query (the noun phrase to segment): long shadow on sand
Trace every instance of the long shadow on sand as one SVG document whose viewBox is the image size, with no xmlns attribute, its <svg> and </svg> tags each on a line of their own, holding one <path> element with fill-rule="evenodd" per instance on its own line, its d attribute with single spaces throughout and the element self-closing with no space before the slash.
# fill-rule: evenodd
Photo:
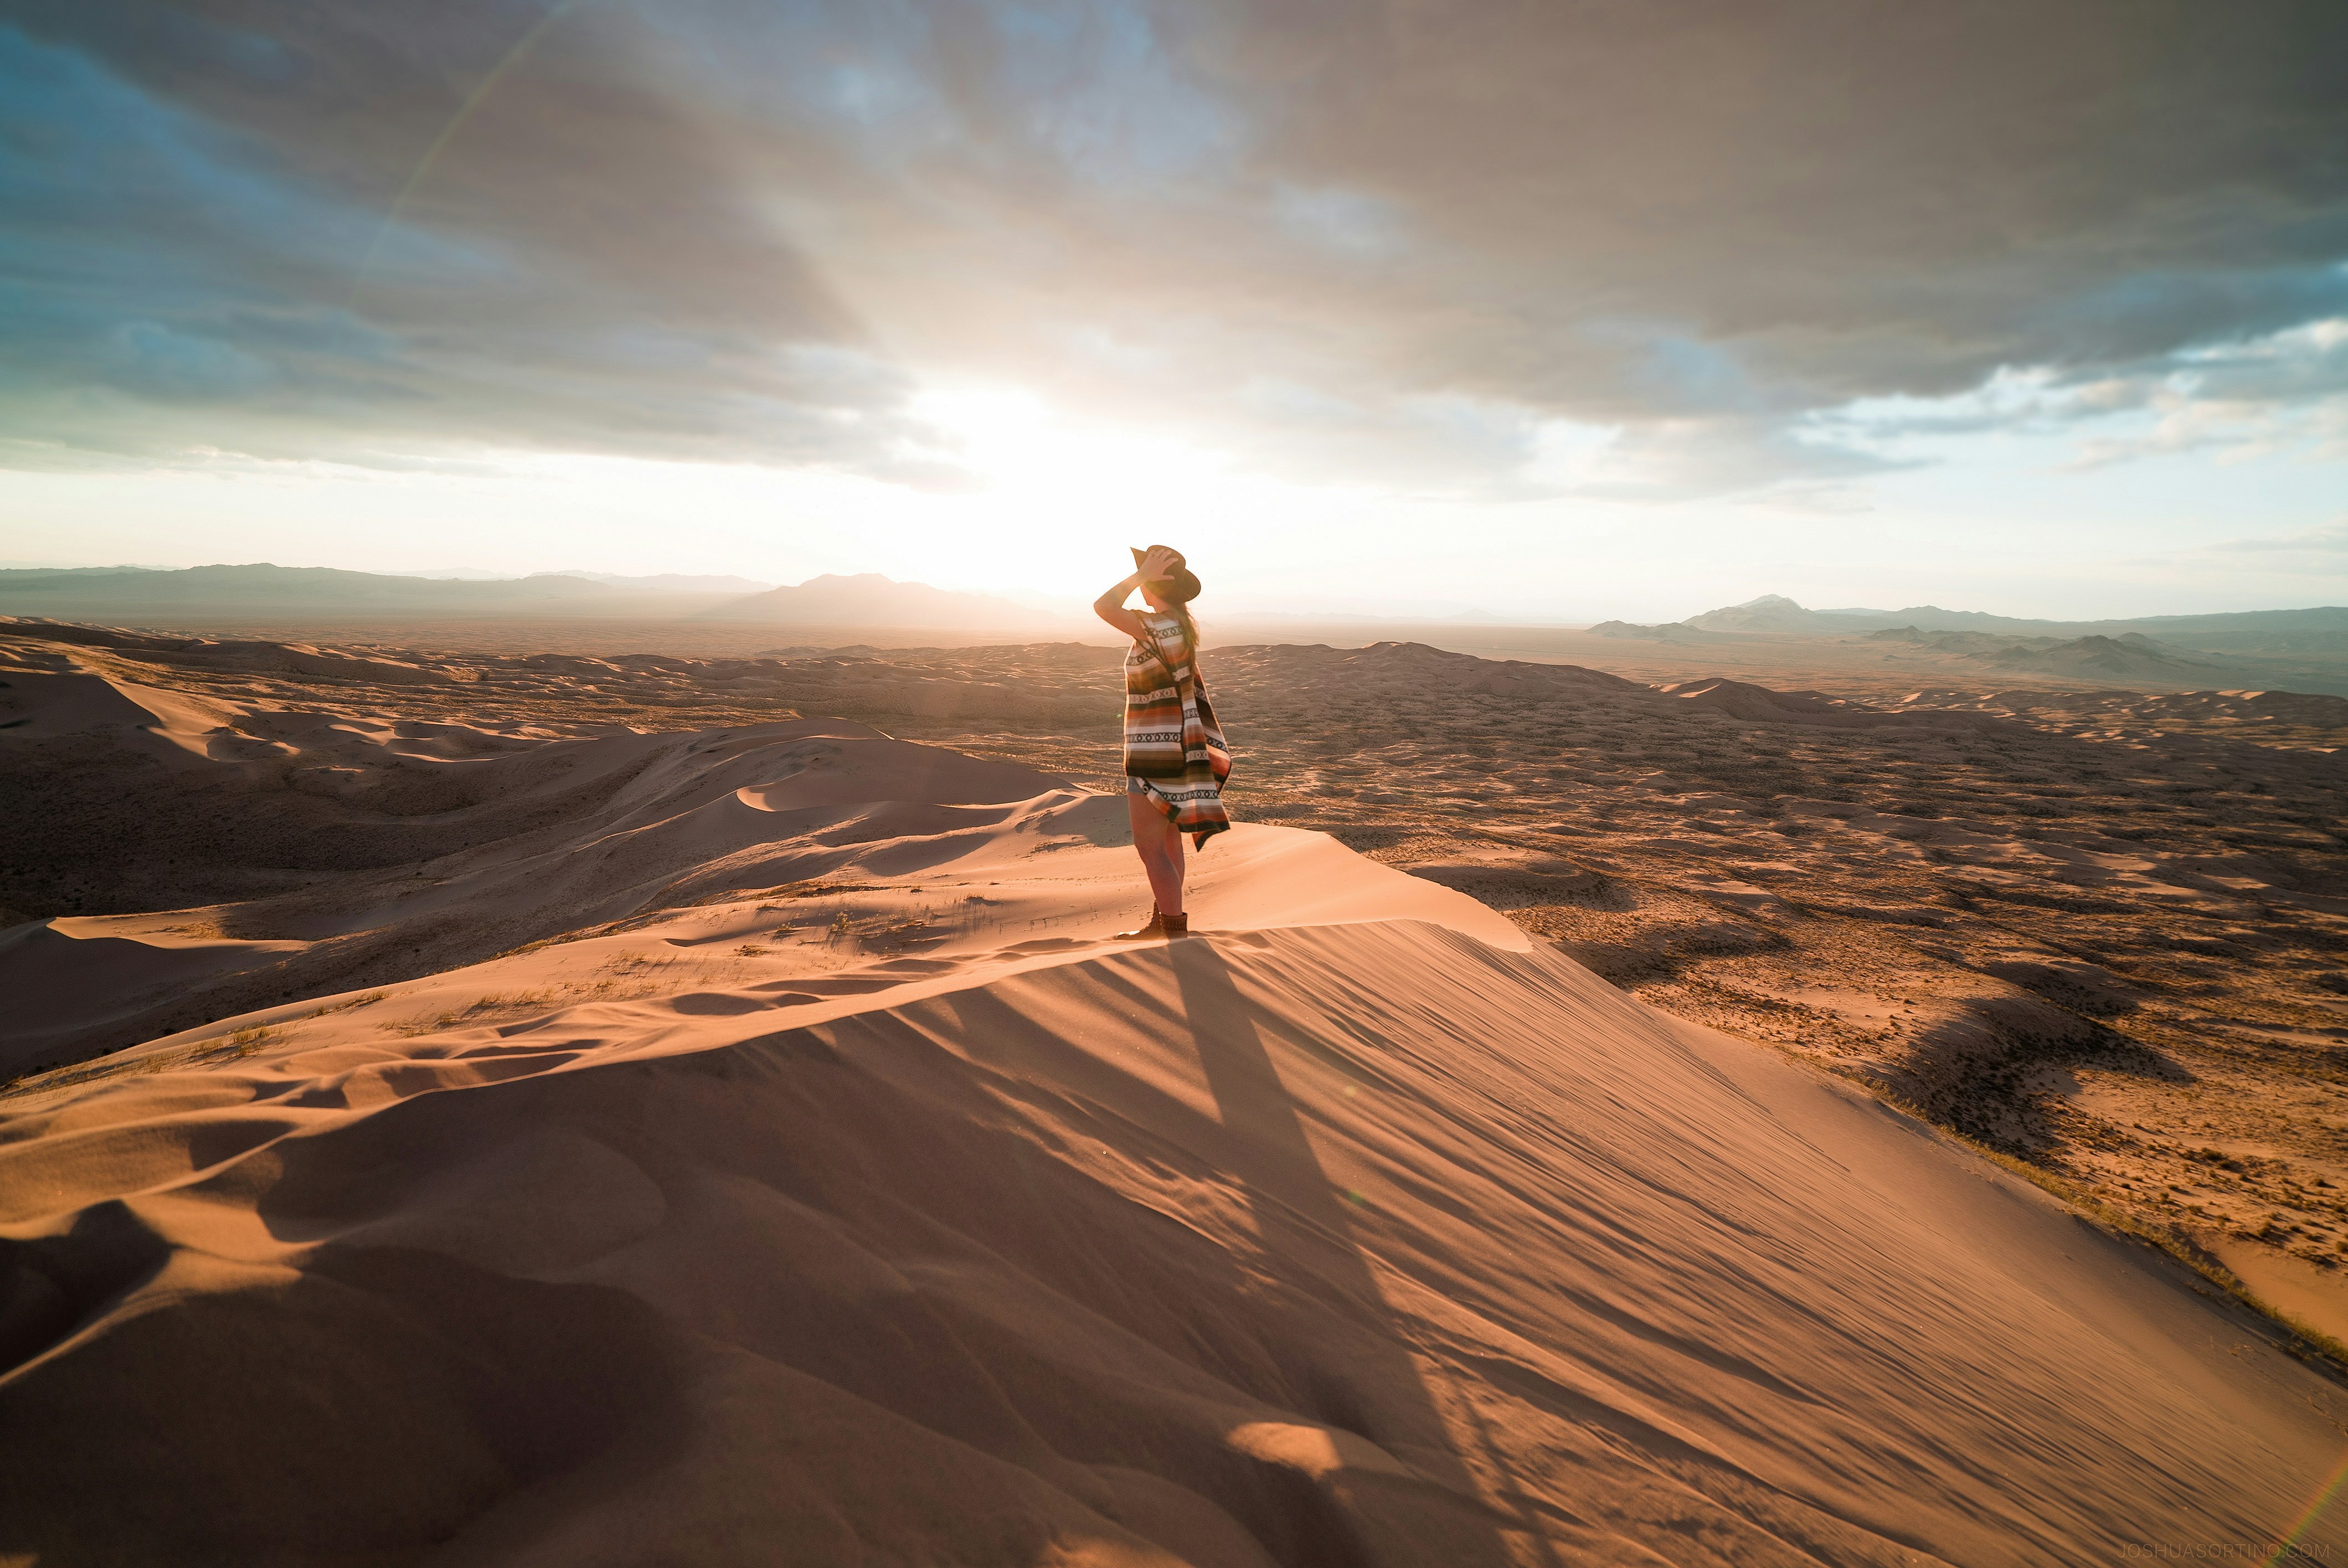
<svg viewBox="0 0 2348 1568">
<path fill-rule="evenodd" d="M 1406 1463 L 1423 1481 L 1350 1468 L 1340 1485 L 1380 1537 L 1372 1557 L 1467 1565 L 1513 1561 L 1448 1432 L 1435 1393 L 1414 1358 L 1355 1235 L 1344 1198 L 1321 1164 L 1229 963 L 1208 940 L 1173 943 L 1167 951 L 1207 1083 L 1230 1138 L 1229 1173 L 1243 1186 L 1269 1271 L 1363 1331 L 1327 1349 L 1311 1375 L 1313 1413 L 1332 1427 L 1367 1440 Z M 1526 1521 L 1523 1534 L 1538 1540 L 1540 1532 Z"/>
</svg>

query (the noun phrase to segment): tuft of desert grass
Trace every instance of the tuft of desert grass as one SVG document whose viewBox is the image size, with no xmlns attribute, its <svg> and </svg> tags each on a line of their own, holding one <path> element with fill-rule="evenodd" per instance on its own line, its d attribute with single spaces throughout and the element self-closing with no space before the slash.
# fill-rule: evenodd
<svg viewBox="0 0 2348 1568">
<path fill-rule="evenodd" d="M 382 1030 L 410 1038 L 463 1026 L 493 1016 L 530 1010 L 555 1003 L 554 992 L 543 989 L 506 993 L 485 993 L 462 1008 L 383 1022 L 376 1027 Z"/>
</svg>

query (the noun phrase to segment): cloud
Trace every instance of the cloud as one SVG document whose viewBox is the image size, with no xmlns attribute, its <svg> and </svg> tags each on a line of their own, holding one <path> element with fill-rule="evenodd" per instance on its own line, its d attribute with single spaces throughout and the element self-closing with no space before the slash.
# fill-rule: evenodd
<svg viewBox="0 0 2348 1568">
<path fill-rule="evenodd" d="M 2222 462 L 2285 454 L 2326 462 L 2348 456 L 2348 317 L 2329 317 L 2250 338 L 2068 373 L 2051 366 L 1998 371 L 1979 385 L 1948 397 L 1870 397 L 1802 415 L 1795 427 L 1813 440 L 1887 456 L 1915 456 L 1921 443 L 1996 432 L 2071 438 L 2075 456 L 2064 467 L 2077 473 L 2149 457 L 2200 453 Z"/>
<path fill-rule="evenodd" d="M 701 128 L 605 58 L 611 40 L 584 32 L 546 56 L 547 78 L 516 80 L 462 125 L 448 153 L 399 201 L 390 146 L 417 159 L 434 138 L 432 116 L 399 108 L 431 97 L 420 74 L 382 67 L 385 109 L 335 138 L 315 121 L 344 101 L 365 40 L 289 28 L 277 48 L 208 46 L 197 56 L 258 61 L 261 77 L 188 77 L 181 59 L 143 55 L 144 31 L 124 26 L 120 62 L 0 27 L 0 97 L 15 148 L 0 197 L 8 210 L 0 314 L 20 345 L 0 385 L 13 436 L 46 453 L 170 453 L 219 446 L 266 456 L 341 456 L 353 447 L 537 446 L 829 465 L 922 486 L 955 482 L 929 433 L 903 411 L 913 388 L 792 247 L 750 215 Z M 180 36 L 216 38 L 182 15 Z M 459 105 L 434 104 L 444 128 Z"/>
<path fill-rule="evenodd" d="M 2236 539 L 2213 545 L 2209 548 L 2222 553 L 2266 556 L 2281 554 L 2329 558 L 2348 558 L 2348 519 L 2344 519 L 2291 535 L 2273 538 Z M 2334 567 L 2348 567 L 2348 559 L 2337 561 Z"/>
<path fill-rule="evenodd" d="M 15 351 L 0 388 L 12 435 L 48 451 L 160 452 L 202 445 L 270 455 L 523 446 L 819 465 L 926 486 L 967 483 L 953 445 L 918 415 L 922 388 L 942 379 L 1020 386 L 1101 422 L 1177 431 L 1246 468 L 1447 495 L 1673 497 L 1772 487 L 1816 496 L 1895 461 L 1900 434 L 2142 415 L 2178 440 L 2225 440 L 2258 409 L 2325 410 L 2342 374 L 2318 324 L 2348 317 L 2347 12 L 2319 0 L 2223 9 L 2176 0 L 1855 9 L 1821 0 L 1705 7 L 1230 0 L 597 0 L 549 12 L 534 0 L 424 0 L 393 8 L 277 0 L 23 0 L 0 35 L 0 309 Z M 2333 415 L 2306 414 L 2305 440 L 2339 440 Z"/>
<path fill-rule="evenodd" d="M 2085 468 L 2150 456 L 2199 451 L 2227 462 L 2284 453 L 2332 462 L 2348 456 L 2348 317 L 2333 317 L 2277 332 L 2251 341 L 2183 353 L 2100 384 L 2105 405 L 2142 414 L 2134 427 L 2085 441 L 2074 467 Z"/>
</svg>

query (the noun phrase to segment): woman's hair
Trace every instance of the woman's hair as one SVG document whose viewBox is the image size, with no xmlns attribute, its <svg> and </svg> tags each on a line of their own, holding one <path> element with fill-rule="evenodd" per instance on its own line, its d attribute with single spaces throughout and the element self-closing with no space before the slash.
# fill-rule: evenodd
<svg viewBox="0 0 2348 1568">
<path fill-rule="evenodd" d="M 1195 671 L 1199 646 L 1199 631 L 1188 600 L 1173 602 L 1170 613 L 1176 618 L 1185 641 L 1186 653 Z"/>
</svg>

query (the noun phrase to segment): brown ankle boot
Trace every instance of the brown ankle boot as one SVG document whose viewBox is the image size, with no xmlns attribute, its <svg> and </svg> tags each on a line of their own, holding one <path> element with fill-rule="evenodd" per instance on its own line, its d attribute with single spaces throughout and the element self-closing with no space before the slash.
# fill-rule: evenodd
<svg viewBox="0 0 2348 1568">
<path fill-rule="evenodd" d="M 1113 939 L 1121 940 L 1140 940 L 1159 938 L 1166 935 L 1165 922 L 1167 917 L 1154 907 L 1148 922 L 1136 929 L 1117 933 Z"/>
<path fill-rule="evenodd" d="M 1184 915 L 1161 915 L 1159 918 L 1163 936 L 1169 939 L 1185 938 L 1189 935 L 1188 916 Z"/>
</svg>

